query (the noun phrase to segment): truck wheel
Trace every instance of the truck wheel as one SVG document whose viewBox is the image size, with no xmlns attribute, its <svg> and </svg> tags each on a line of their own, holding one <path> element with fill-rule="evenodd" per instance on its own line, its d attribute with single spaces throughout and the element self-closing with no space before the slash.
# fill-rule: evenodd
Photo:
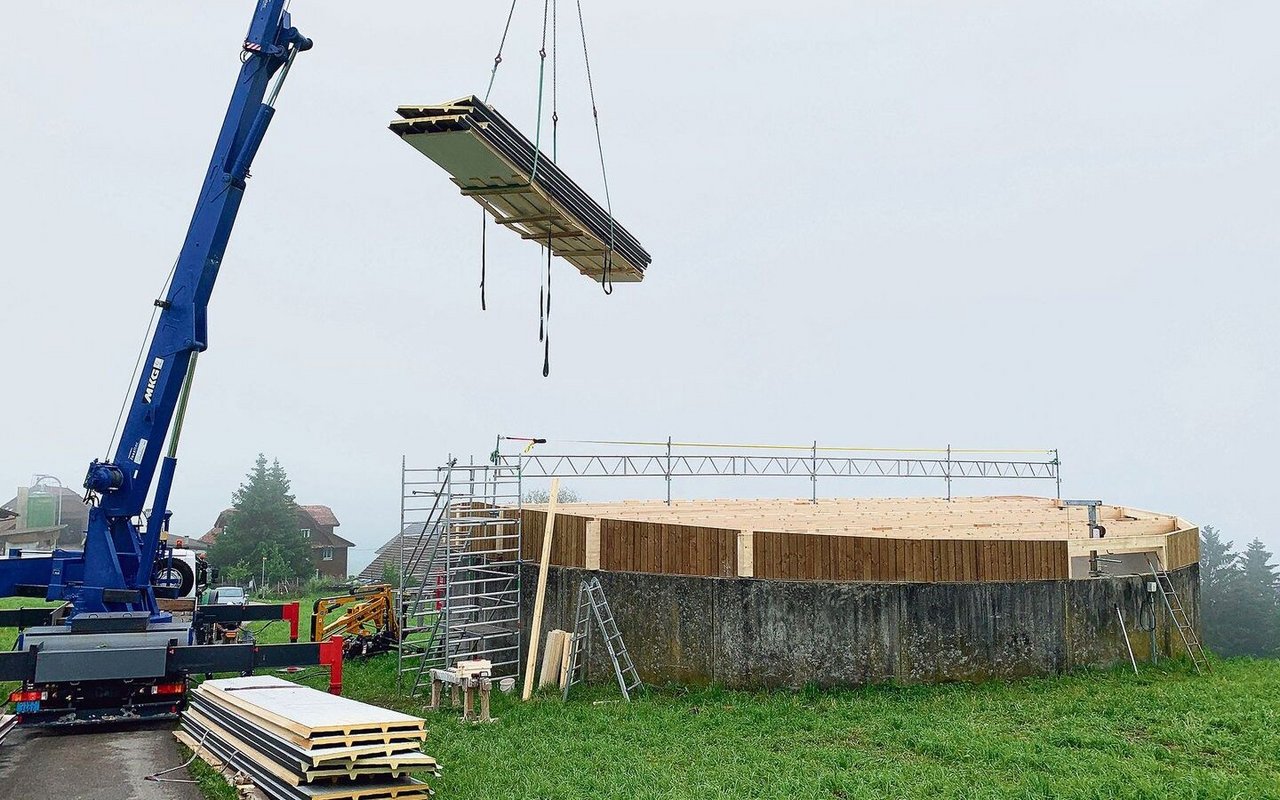
<svg viewBox="0 0 1280 800">
<path fill-rule="evenodd" d="M 171 562 L 166 562 L 157 569 L 153 577 L 153 583 L 158 586 L 171 587 L 177 587 L 177 594 L 179 598 L 187 596 L 195 586 L 195 573 L 187 562 L 176 560 Z"/>
</svg>

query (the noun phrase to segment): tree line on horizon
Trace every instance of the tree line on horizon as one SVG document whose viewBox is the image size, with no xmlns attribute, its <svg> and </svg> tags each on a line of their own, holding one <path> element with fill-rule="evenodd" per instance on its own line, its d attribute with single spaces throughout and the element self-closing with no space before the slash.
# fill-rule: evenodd
<svg viewBox="0 0 1280 800">
<path fill-rule="evenodd" d="M 1201 531 L 1200 552 L 1200 616 L 1205 645 L 1220 656 L 1243 655 L 1261 657 L 1280 656 L 1280 579 L 1270 553 L 1259 539 L 1253 539 L 1242 552 L 1235 551 L 1233 542 L 1224 540 L 1217 529 L 1206 525 Z"/>
</svg>

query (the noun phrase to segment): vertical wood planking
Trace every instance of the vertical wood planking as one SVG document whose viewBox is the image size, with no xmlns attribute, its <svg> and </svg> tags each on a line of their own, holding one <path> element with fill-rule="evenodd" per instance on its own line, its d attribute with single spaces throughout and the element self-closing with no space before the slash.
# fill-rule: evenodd
<svg viewBox="0 0 1280 800">
<path fill-rule="evenodd" d="M 1068 543 L 1062 540 L 941 538 L 895 538 L 756 530 L 743 545 L 748 548 L 753 576 L 778 580 L 957 582 L 998 582 L 1067 579 L 1069 575 Z M 739 576 L 739 530 L 678 524 L 659 524 L 558 513 L 550 563 L 560 566 L 712 577 Z M 1198 561 L 1198 528 L 1167 534 L 1164 547 L 1169 569 L 1180 568 Z M 521 555 L 525 561 L 537 560 L 546 519 L 545 511 L 521 509 L 523 537 Z M 493 549 L 498 543 L 476 543 L 477 549 Z"/>
</svg>

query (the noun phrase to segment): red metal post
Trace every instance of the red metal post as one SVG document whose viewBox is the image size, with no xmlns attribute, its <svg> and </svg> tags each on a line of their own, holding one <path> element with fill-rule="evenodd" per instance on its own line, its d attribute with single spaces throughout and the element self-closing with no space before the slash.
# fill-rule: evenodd
<svg viewBox="0 0 1280 800">
<path fill-rule="evenodd" d="M 290 626 L 290 643 L 298 643 L 299 633 L 300 607 L 298 601 L 294 601 L 283 606 L 282 613 L 282 619 L 288 621 Z"/>
<path fill-rule="evenodd" d="M 342 636 L 334 636 L 329 640 L 319 643 L 319 658 L 320 664 L 329 668 L 330 676 L 329 693 L 340 696 L 342 687 L 342 675 L 344 640 Z"/>
</svg>

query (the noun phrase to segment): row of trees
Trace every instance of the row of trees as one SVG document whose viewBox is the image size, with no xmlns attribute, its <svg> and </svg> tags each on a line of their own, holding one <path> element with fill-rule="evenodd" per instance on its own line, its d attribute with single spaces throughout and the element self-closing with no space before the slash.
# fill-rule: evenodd
<svg viewBox="0 0 1280 800">
<path fill-rule="evenodd" d="M 1280 579 L 1270 553 L 1259 539 L 1252 540 L 1242 552 L 1235 552 L 1232 541 L 1224 541 L 1218 531 L 1210 526 L 1204 526 L 1201 536 L 1201 613 L 1205 644 L 1220 655 L 1280 656 Z"/>
<path fill-rule="evenodd" d="M 314 571 L 309 544 L 302 536 L 298 523 L 298 510 L 288 477 L 277 459 L 268 464 L 266 456 L 259 453 L 254 467 L 234 494 L 232 511 L 209 551 L 209 561 L 219 568 L 223 583 L 242 583 L 265 572 L 266 582 L 276 582 L 310 577 Z"/>
</svg>

